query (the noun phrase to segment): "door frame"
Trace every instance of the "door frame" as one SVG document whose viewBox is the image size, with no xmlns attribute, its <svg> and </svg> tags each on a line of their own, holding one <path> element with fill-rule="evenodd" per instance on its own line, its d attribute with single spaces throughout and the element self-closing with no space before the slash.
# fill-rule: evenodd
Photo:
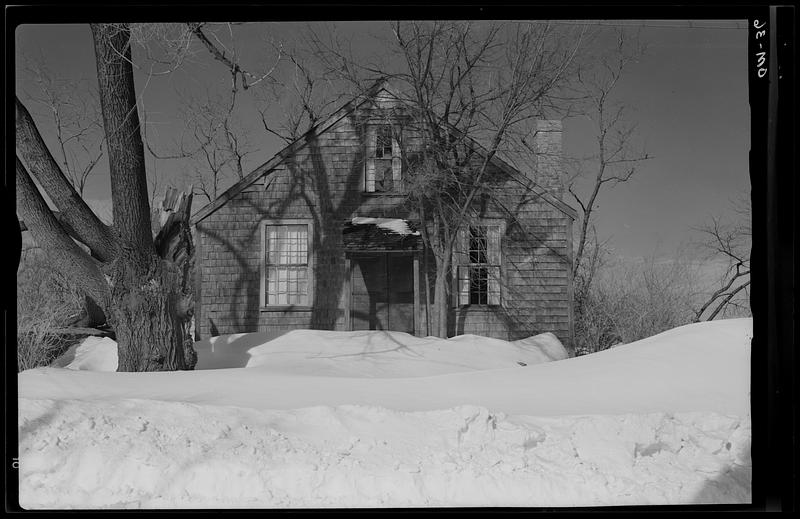
<svg viewBox="0 0 800 519">
<path fill-rule="evenodd" d="M 413 305 L 414 335 L 419 337 L 422 332 L 420 311 L 421 307 L 419 298 L 420 290 L 420 263 L 419 258 L 420 252 L 416 250 L 381 250 L 369 251 L 365 250 L 361 251 L 350 250 L 345 252 L 345 279 L 344 288 L 346 296 L 344 308 L 345 320 L 345 330 L 349 331 L 353 331 L 353 324 L 351 315 L 353 298 L 353 285 L 352 280 L 354 263 L 351 259 L 355 256 L 370 256 L 387 254 L 411 256 L 412 260 L 412 269 L 413 279 L 412 283 L 413 293 Z"/>
</svg>

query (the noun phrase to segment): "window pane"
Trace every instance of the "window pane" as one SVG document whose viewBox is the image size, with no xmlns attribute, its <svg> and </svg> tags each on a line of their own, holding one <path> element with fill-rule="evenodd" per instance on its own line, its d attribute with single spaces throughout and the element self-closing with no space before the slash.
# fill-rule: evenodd
<svg viewBox="0 0 800 519">
<path fill-rule="evenodd" d="M 488 298 L 488 269 L 484 267 L 470 267 L 470 304 L 487 304 Z"/>
<path fill-rule="evenodd" d="M 393 180 L 392 159 L 375 159 L 375 191 L 391 191 L 393 184 Z"/>
<path fill-rule="evenodd" d="M 470 263 L 479 263 L 484 264 L 488 262 L 487 255 L 487 247 L 488 243 L 485 227 L 470 227 L 469 250 L 469 259 Z"/>
<path fill-rule="evenodd" d="M 392 130 L 390 125 L 382 125 L 377 128 L 375 158 L 391 158 L 392 154 Z"/>
</svg>

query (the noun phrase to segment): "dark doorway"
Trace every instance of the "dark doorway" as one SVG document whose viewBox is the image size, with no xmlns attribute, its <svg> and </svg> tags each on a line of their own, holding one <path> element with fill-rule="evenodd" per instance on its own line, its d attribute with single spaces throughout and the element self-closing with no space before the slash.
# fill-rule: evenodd
<svg viewBox="0 0 800 519">
<path fill-rule="evenodd" d="M 392 253 L 355 254 L 351 257 L 352 271 L 352 285 L 351 320 L 353 330 L 387 330 L 400 331 L 414 334 L 414 291 L 413 258 L 412 254 Z"/>
</svg>

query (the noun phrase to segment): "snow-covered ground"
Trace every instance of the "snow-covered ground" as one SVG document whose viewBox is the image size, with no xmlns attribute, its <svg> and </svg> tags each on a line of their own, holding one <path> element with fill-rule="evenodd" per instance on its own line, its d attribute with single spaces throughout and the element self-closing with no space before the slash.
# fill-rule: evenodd
<svg viewBox="0 0 800 519">
<path fill-rule="evenodd" d="M 117 373 L 114 342 L 93 339 L 72 350 L 54 367 L 25 371 L 19 375 L 20 503 L 25 508 L 147 508 L 463 506 L 588 506 L 629 504 L 746 503 L 750 501 L 749 355 L 752 320 L 736 319 L 684 326 L 638 342 L 578 358 L 566 358 L 562 345 L 550 334 L 514 342 L 468 336 L 448 340 L 412 337 L 403 333 L 294 331 L 276 338 L 257 333 L 225 336 L 198 343 L 198 371 L 163 373 Z"/>
</svg>

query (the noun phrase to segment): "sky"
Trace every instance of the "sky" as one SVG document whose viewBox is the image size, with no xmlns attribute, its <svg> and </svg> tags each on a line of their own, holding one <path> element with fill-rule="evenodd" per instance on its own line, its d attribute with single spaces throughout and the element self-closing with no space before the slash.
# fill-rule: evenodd
<svg viewBox="0 0 800 519">
<path fill-rule="evenodd" d="M 690 23 L 678 20 L 667 22 L 645 21 L 639 31 L 640 41 L 648 47 L 643 55 L 627 69 L 615 92 L 614 101 L 625 105 L 628 119 L 636 124 L 635 144 L 650 156 L 630 181 L 601 194 L 596 214 L 596 226 L 601 239 L 607 239 L 615 254 L 629 259 L 654 255 L 669 257 L 698 237 L 691 229 L 704 223 L 713 215 L 732 219 L 731 201 L 749 195 L 748 158 L 750 131 L 746 61 L 747 34 L 745 21 L 705 21 Z M 226 89 L 230 79 L 222 65 L 202 55 L 198 48 L 181 67 L 169 74 L 149 75 L 144 67 L 136 70 L 136 88 L 147 114 L 147 130 L 161 153 L 170 152 L 185 127 L 179 107 L 183 97 Z M 93 45 L 88 25 L 23 25 L 16 30 L 17 93 L 22 99 L 31 86 L 22 70 L 32 56 L 43 60 L 52 75 L 66 79 L 80 89 L 96 83 Z M 256 69 L 268 69 L 275 54 L 270 49 L 290 40 L 303 24 L 296 23 L 271 23 L 234 26 L 236 44 L 244 62 Z M 283 147 L 282 141 L 264 132 L 256 112 L 245 100 L 239 124 L 251 150 L 245 161 L 245 173 L 254 169 Z M 563 144 L 565 156 L 584 156 L 593 152 L 594 133 L 587 119 L 573 118 L 564 120 Z M 84 194 L 93 207 L 110 214 L 108 167 L 104 157 L 95 170 Z M 355 45 L 374 51 L 375 39 L 362 35 L 379 34 L 387 28 L 380 22 L 337 22 L 337 32 L 344 36 L 358 34 Z M 192 165 L 148 158 L 148 173 L 180 187 Z M 44 124 L 40 125 L 46 141 L 53 147 L 53 135 Z M 38 123 L 42 112 L 31 108 Z M 600 39 L 595 43 L 601 46 L 612 41 Z M 197 199 L 197 209 L 206 202 Z"/>
</svg>

